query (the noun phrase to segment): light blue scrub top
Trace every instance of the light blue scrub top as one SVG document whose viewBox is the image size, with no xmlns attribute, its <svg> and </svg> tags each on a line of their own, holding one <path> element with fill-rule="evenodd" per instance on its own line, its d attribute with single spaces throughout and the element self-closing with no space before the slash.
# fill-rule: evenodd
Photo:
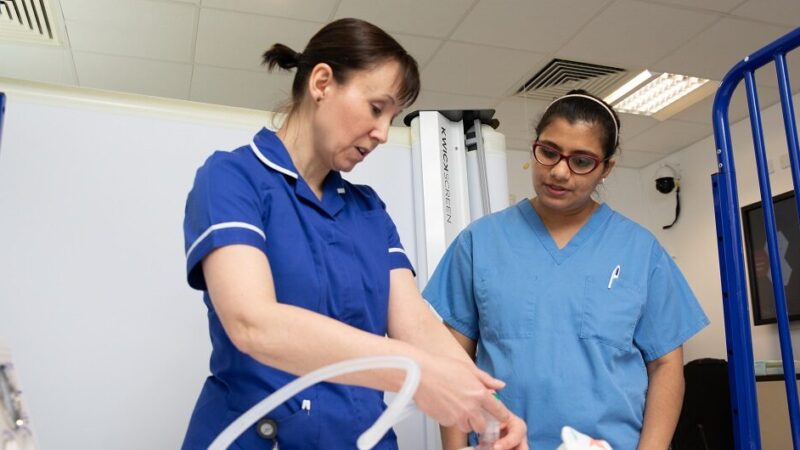
<svg viewBox="0 0 800 450">
<path fill-rule="evenodd" d="M 184 225 L 188 280 L 193 288 L 204 291 L 212 348 L 210 372 L 195 407 L 182 449 L 205 449 L 227 425 L 264 397 L 294 380 L 295 376 L 262 364 L 236 349 L 225 332 L 209 298 L 200 262 L 214 249 L 233 244 L 249 245 L 263 252 L 269 259 L 278 301 L 317 312 L 362 330 L 382 336 L 386 334 L 390 269 L 411 268 L 394 225 L 377 194 L 369 187 L 349 184 L 334 170 L 324 181 L 322 202 L 317 198 L 294 166 L 286 149 L 274 133 L 262 128 L 251 144 L 230 152 L 215 152 L 197 172 L 194 185 L 187 199 Z M 372 389 L 321 382 L 281 405 L 267 416 L 277 421 L 280 450 L 353 449 L 358 436 L 370 426 L 384 410 L 383 393 Z M 230 448 L 238 450 L 272 448 L 271 444 L 256 435 L 252 426 Z M 395 434 L 390 431 L 375 449 L 396 450 Z M 297 336 L 315 332 L 310 329 L 297 329 Z"/>
<path fill-rule="evenodd" d="M 448 324 L 467 337 L 477 341 L 477 366 L 508 383 L 498 394 L 509 409 L 527 421 L 531 449 L 555 449 L 560 443 L 560 430 L 565 424 L 589 435 L 607 440 L 615 450 L 634 450 L 639 442 L 648 380 L 645 364 L 669 353 L 709 323 L 679 269 L 650 232 L 602 204 L 566 246 L 559 250 L 528 199 L 473 223 L 450 245 L 423 294 Z M 618 265 L 620 275 L 608 284 Z"/>
</svg>

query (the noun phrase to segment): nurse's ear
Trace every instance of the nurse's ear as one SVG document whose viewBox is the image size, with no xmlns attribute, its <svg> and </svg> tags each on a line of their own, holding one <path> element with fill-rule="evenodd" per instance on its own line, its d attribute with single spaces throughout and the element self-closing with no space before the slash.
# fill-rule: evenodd
<svg viewBox="0 0 800 450">
<path fill-rule="evenodd" d="M 308 93 L 311 99 L 316 103 L 317 103 L 323 100 L 327 92 L 335 82 L 332 69 L 327 63 L 318 63 L 312 70 L 309 75 L 308 84 Z"/>
<path fill-rule="evenodd" d="M 604 164 L 604 166 L 601 177 L 600 179 L 603 180 L 609 176 L 616 163 L 616 160 L 612 159 L 611 159 Z"/>
</svg>

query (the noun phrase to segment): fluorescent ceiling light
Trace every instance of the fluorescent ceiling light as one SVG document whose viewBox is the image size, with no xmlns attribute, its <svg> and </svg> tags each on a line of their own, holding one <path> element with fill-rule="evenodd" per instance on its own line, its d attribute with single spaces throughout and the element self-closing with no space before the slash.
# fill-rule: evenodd
<svg viewBox="0 0 800 450">
<path fill-rule="evenodd" d="M 606 97 L 604 99 L 605 103 L 612 104 L 627 94 L 632 90 L 637 87 L 653 75 L 650 71 L 644 70 L 631 79 Z"/>
<path fill-rule="evenodd" d="M 707 84 L 710 80 L 683 75 L 664 73 L 624 99 L 614 106 L 616 110 L 620 112 L 650 116 L 656 115 L 660 111 L 690 93 Z"/>
</svg>

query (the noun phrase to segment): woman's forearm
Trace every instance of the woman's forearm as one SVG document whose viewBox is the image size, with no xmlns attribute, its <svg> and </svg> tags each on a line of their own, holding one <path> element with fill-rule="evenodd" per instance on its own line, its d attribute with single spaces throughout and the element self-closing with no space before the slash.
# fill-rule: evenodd
<svg viewBox="0 0 800 450">
<path fill-rule="evenodd" d="M 421 296 L 416 286 L 412 273 L 406 269 L 396 269 L 391 271 L 390 278 L 390 287 L 389 322 L 388 333 L 390 337 L 404 341 L 418 348 L 424 348 L 429 354 L 447 356 L 468 362 L 472 361 L 443 323 L 433 312 L 428 304 Z"/>
<path fill-rule="evenodd" d="M 247 246 L 228 246 L 212 252 L 203 262 L 203 269 L 214 309 L 233 344 L 240 350 L 262 363 L 296 375 L 301 375 L 330 364 L 357 357 L 392 355 L 409 356 L 424 365 L 429 358 L 425 352 L 401 341 L 393 340 L 357 329 L 336 320 L 299 307 L 279 303 L 276 298 L 269 262 L 258 250 Z M 335 381 L 397 392 L 404 378 L 402 370 L 388 370 L 361 372 L 343 376 Z"/>
<path fill-rule="evenodd" d="M 648 364 L 648 371 L 649 383 L 645 406 L 643 427 L 638 446 L 638 450 L 668 450 L 681 410 L 684 392 L 683 361 L 682 349 L 679 348 L 662 357 Z"/>
</svg>

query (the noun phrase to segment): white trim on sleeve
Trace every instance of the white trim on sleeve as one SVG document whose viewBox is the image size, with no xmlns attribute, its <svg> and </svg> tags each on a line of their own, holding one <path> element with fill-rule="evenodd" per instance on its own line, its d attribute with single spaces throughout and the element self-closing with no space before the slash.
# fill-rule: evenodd
<svg viewBox="0 0 800 450">
<path fill-rule="evenodd" d="M 262 163 L 276 171 L 292 177 L 298 180 L 298 174 L 292 171 L 282 167 L 274 163 L 264 156 L 254 142 L 255 141 L 251 141 L 250 145 L 251 149 L 257 157 Z"/>
<path fill-rule="evenodd" d="M 406 254 L 405 250 L 402 248 L 389 248 L 388 251 L 390 253 L 401 253 Z"/>
<path fill-rule="evenodd" d="M 255 232 L 261 236 L 266 241 L 266 237 L 263 231 L 259 228 L 253 225 L 243 222 L 226 222 L 213 225 L 206 229 L 192 244 L 186 252 L 186 258 L 188 259 L 193 250 L 207 237 L 214 231 L 222 229 L 233 228 L 244 228 Z"/>
</svg>

